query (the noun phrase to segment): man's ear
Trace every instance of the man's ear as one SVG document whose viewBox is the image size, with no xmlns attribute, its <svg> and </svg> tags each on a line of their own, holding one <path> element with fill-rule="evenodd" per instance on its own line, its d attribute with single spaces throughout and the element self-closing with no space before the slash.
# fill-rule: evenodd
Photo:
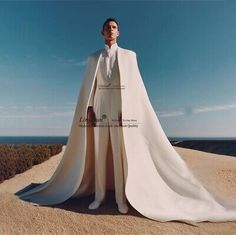
<svg viewBox="0 0 236 235">
<path fill-rule="evenodd" d="M 117 36 L 121 35 L 120 34 L 119 30 L 118 32 L 117 30 Z"/>
<path fill-rule="evenodd" d="M 101 29 L 101 33 L 104 37 L 104 34 L 102 30 Z"/>
</svg>

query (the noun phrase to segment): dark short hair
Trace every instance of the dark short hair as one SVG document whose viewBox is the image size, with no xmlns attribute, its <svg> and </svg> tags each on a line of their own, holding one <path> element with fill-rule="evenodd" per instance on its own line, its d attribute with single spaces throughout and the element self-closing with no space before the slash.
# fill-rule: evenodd
<svg viewBox="0 0 236 235">
<path fill-rule="evenodd" d="M 117 19 L 111 18 L 107 18 L 103 24 L 102 31 L 104 31 L 104 29 L 107 23 L 111 21 L 113 21 L 117 24 L 118 28 L 119 31 L 119 25 L 117 21 L 115 20 Z"/>
</svg>

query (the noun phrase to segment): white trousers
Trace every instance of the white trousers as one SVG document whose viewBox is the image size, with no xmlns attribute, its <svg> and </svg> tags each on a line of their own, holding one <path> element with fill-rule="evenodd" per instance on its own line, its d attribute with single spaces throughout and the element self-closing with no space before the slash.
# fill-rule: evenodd
<svg viewBox="0 0 236 235">
<path fill-rule="evenodd" d="M 101 200 L 105 197 L 106 187 L 106 172 L 107 152 L 108 148 L 109 138 L 110 136 L 112 150 L 113 160 L 114 172 L 115 194 L 116 202 L 119 204 L 125 202 L 124 181 L 123 166 L 122 158 L 121 135 L 121 127 L 108 127 L 104 126 L 98 126 L 94 128 L 95 152 L 95 199 Z"/>
<path fill-rule="evenodd" d="M 117 101 L 119 97 L 113 93 L 109 95 L 105 93 L 97 93 L 95 96 L 95 104 L 94 109 L 96 117 L 98 120 L 94 129 L 95 158 L 95 199 L 101 200 L 105 197 L 106 189 L 106 171 L 107 155 L 109 139 L 110 137 L 110 141 L 112 150 L 114 171 L 115 196 L 117 204 L 124 203 L 126 198 L 124 188 L 124 173 L 122 157 L 122 142 L 121 138 L 122 130 L 117 120 L 118 120 L 120 109 L 120 105 L 118 101 Z M 100 118 L 103 117 L 105 113 L 106 118 Z"/>
</svg>

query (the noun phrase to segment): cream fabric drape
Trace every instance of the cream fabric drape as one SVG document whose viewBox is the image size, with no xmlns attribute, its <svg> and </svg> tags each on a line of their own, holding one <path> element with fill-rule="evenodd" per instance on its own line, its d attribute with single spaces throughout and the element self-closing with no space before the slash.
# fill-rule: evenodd
<svg viewBox="0 0 236 235">
<path fill-rule="evenodd" d="M 153 109 L 144 85 L 142 79 L 138 66 L 136 54 L 132 51 L 118 47 L 118 58 L 121 86 L 121 92 L 123 127 L 123 156 L 125 164 L 124 168 L 125 174 L 125 188 L 126 196 L 129 202 L 135 209 L 148 218 L 163 222 L 173 220 L 189 222 L 212 221 L 212 222 L 223 221 L 236 221 L 236 200 L 230 200 L 222 198 L 207 191 L 192 173 L 182 158 L 177 153 L 168 140 Z M 58 204 L 72 197 L 78 197 L 89 194 L 94 192 L 93 128 L 89 128 L 83 127 L 83 118 L 86 118 L 87 107 L 94 87 L 94 80 L 101 53 L 101 49 L 89 56 L 88 64 L 80 91 L 65 153 L 60 163 L 52 177 L 46 182 L 40 185 L 36 185 L 32 188 L 23 190 L 17 194 L 20 198 L 31 202 L 38 205 L 45 205 Z M 109 162 L 108 171 L 110 181 L 106 183 L 108 188 L 114 188 L 113 177 L 112 164 Z"/>
</svg>

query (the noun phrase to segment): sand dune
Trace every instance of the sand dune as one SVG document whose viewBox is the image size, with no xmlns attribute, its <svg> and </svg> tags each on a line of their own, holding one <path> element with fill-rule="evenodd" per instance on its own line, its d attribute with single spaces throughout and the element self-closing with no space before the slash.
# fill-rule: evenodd
<svg viewBox="0 0 236 235">
<path fill-rule="evenodd" d="M 231 235 L 236 234 L 236 222 L 225 222 L 219 223 L 205 222 L 199 223 L 195 226 L 175 221 L 162 223 L 145 218 L 132 208 L 127 215 L 118 214 L 116 206 L 113 192 L 109 192 L 107 199 L 100 209 L 94 212 L 87 209 L 89 202 L 92 201 L 92 197 L 87 197 L 80 199 L 71 199 L 61 204 L 54 206 L 47 206 L 38 207 L 17 198 L 14 193 L 33 182 L 44 182 L 52 175 L 60 160 L 63 154 L 63 152 L 43 163 L 34 167 L 26 172 L 15 176 L 14 178 L 4 181 L 0 186 L 0 234 L 84 234 L 94 234 L 98 235 L 103 234 L 166 234 L 170 235 L 187 234 L 189 235 L 194 234 L 214 234 Z M 194 173 L 209 190 L 230 198 L 236 198 L 236 158 L 176 147 L 176 151 L 180 154 Z"/>
</svg>

